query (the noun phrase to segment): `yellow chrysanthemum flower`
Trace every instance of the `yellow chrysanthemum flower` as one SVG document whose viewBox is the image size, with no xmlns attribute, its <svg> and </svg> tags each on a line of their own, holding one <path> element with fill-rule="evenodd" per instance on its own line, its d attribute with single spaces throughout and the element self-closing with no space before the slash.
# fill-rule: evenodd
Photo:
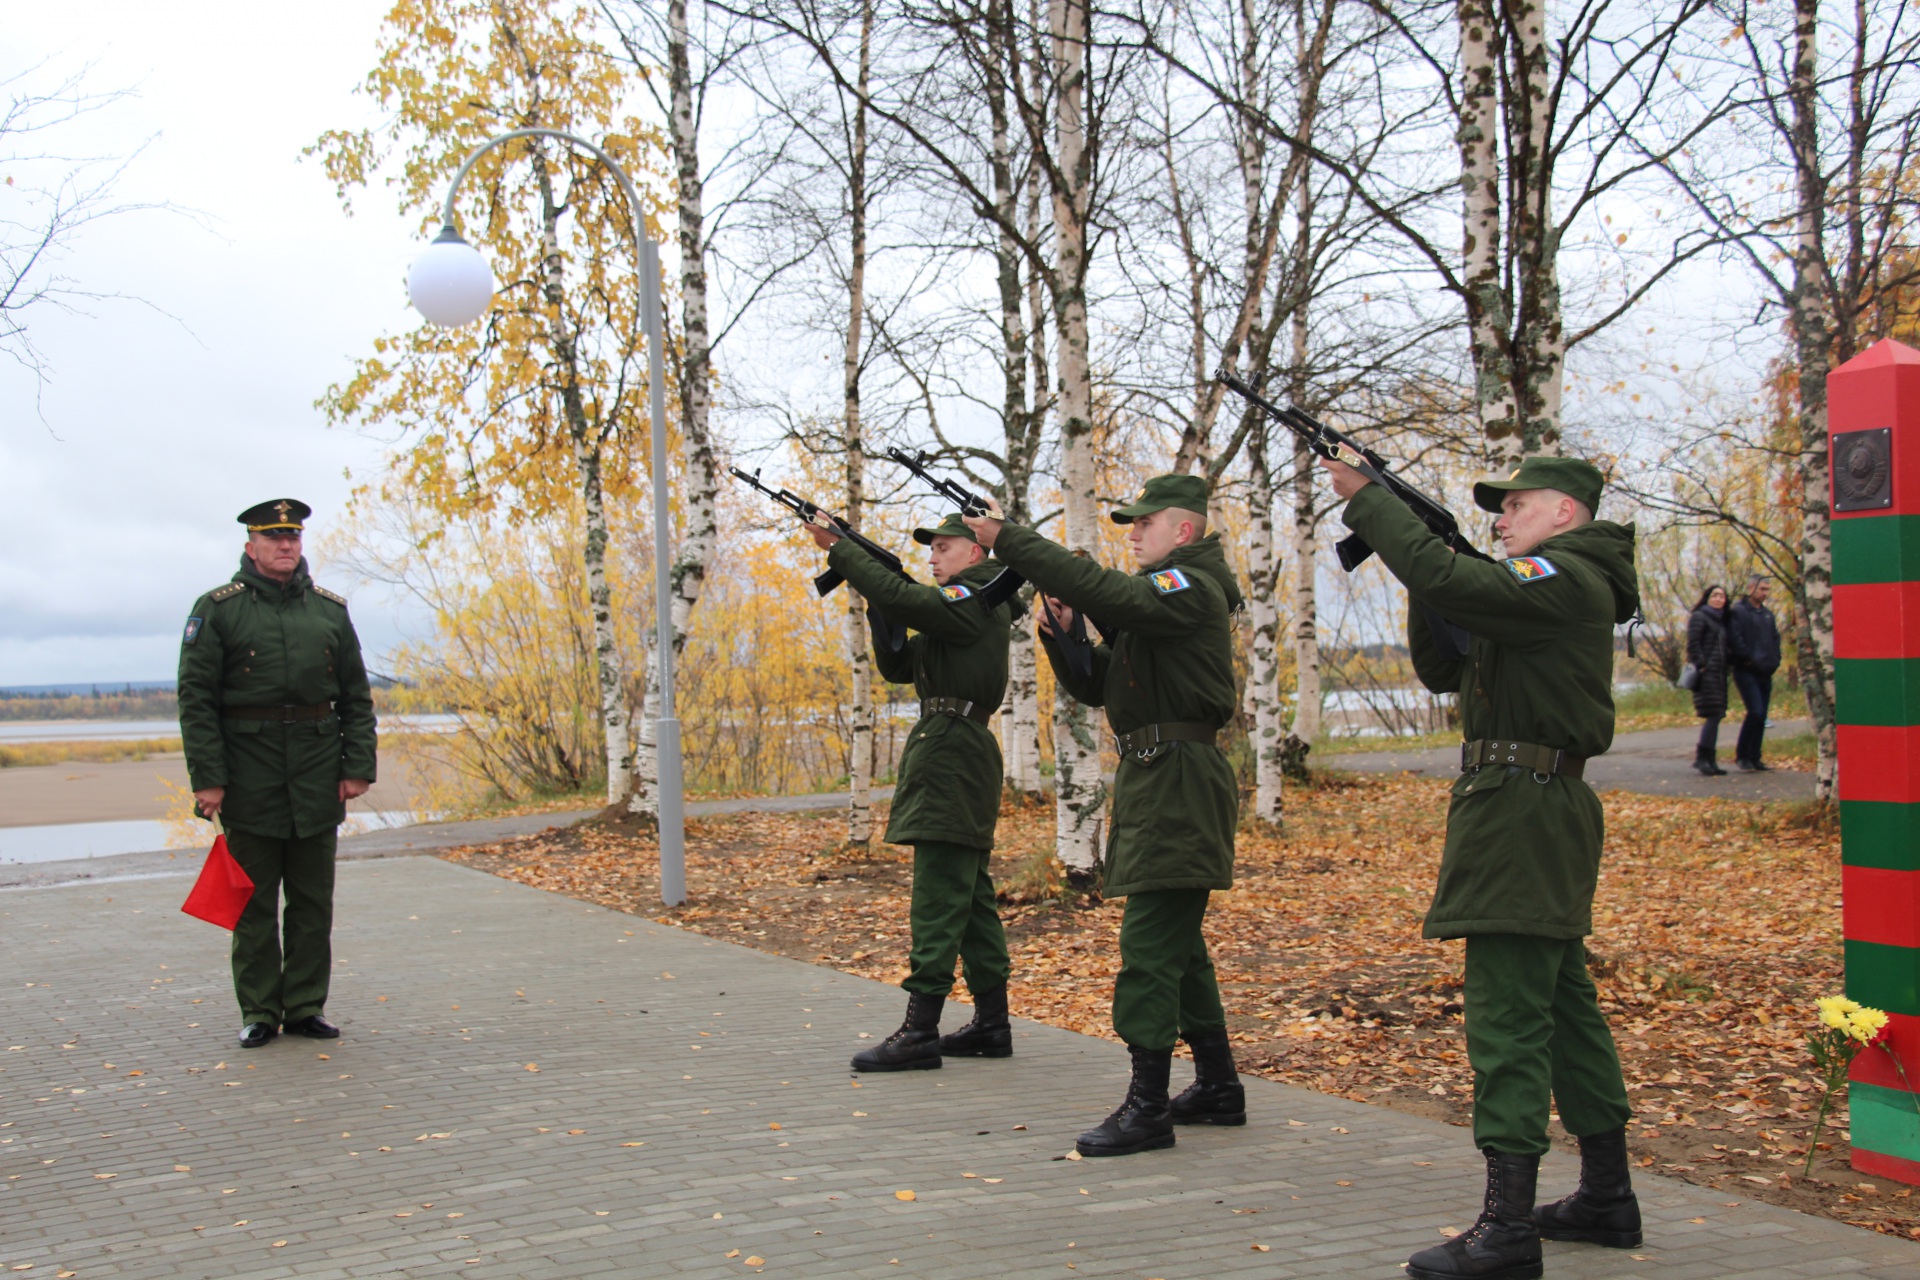
<svg viewBox="0 0 1920 1280">
<path fill-rule="evenodd" d="M 1868 1044 L 1878 1035 L 1888 1022 L 1888 1015 L 1883 1011 L 1868 1007 L 1858 1007 L 1848 1013 L 1846 1029 L 1847 1033 L 1862 1044 Z"/>
<path fill-rule="evenodd" d="M 1821 1021 L 1826 1025 L 1837 1030 L 1847 1030 L 1849 1015 L 1860 1008 L 1857 1003 L 1843 996 L 1819 997 L 1816 1002 L 1819 1008 Z"/>
</svg>

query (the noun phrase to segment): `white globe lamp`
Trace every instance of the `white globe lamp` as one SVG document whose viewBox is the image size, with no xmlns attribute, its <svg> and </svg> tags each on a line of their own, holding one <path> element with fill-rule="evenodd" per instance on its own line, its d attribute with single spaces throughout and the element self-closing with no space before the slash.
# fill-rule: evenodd
<svg viewBox="0 0 1920 1280">
<path fill-rule="evenodd" d="M 489 309 L 494 293 L 493 275 L 485 258 L 448 223 L 412 265 L 407 281 L 412 304 L 432 325 L 449 328 L 460 327 L 479 319 Z"/>
</svg>

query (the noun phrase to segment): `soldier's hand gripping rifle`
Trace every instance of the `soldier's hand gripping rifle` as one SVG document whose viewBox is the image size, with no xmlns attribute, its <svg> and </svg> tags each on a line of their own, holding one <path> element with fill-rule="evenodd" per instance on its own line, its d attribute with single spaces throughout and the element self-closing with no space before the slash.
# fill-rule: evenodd
<svg viewBox="0 0 1920 1280">
<path fill-rule="evenodd" d="M 1491 563 L 1493 558 L 1472 546 L 1461 532 L 1458 520 L 1445 506 L 1399 478 L 1382 456 L 1295 407 L 1275 405 L 1232 371 L 1223 367 L 1216 375 L 1219 381 L 1301 439 L 1315 455 L 1348 465 L 1410 508 L 1417 518 L 1454 553 Z M 1465 657 L 1471 633 L 1452 624 L 1431 607 L 1418 604 L 1441 651 L 1456 659 Z M 1341 567 L 1350 573 L 1375 553 L 1357 533 L 1335 544 Z"/>
<path fill-rule="evenodd" d="M 805 524 L 815 524 L 817 517 L 824 518 L 838 535 L 847 539 L 884 567 L 909 582 L 914 581 L 898 556 L 860 533 L 840 517 L 786 489 L 773 490 L 759 480 L 759 469 L 750 474 L 737 467 L 730 467 L 731 474 L 778 505 L 794 513 Z M 906 631 L 887 620 L 869 604 L 866 614 L 874 631 L 892 652 L 897 652 L 905 646 Z M 813 583 L 818 595 L 824 597 L 843 584 L 846 579 L 837 571 L 830 568 L 813 578 Z"/>
</svg>

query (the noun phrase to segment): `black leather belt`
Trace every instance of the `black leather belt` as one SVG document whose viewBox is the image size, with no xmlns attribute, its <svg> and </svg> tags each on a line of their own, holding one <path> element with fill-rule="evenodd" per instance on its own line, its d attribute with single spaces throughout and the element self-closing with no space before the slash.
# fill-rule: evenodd
<svg viewBox="0 0 1920 1280">
<path fill-rule="evenodd" d="M 288 705 L 269 707 L 224 707 L 222 713 L 226 718 L 275 722 L 317 721 L 325 718 L 333 713 L 333 706 L 330 702 L 305 706 Z"/>
<path fill-rule="evenodd" d="M 1544 775 L 1560 774 L 1582 779 L 1587 757 L 1569 751 L 1534 744 L 1500 740 L 1482 739 L 1462 743 L 1461 770 L 1466 771 L 1488 765 L 1513 765 Z"/>
<path fill-rule="evenodd" d="M 921 700 L 921 717 L 926 718 L 935 715 L 946 715 L 952 717 L 968 718 L 984 725 L 990 722 L 993 711 L 978 702 L 952 697 L 934 697 Z"/>
<path fill-rule="evenodd" d="M 1121 755 L 1150 751 L 1165 742 L 1192 742 L 1215 745 L 1218 729 L 1200 722 L 1167 722 L 1144 726 L 1124 734 L 1116 735 L 1117 747 Z"/>
</svg>

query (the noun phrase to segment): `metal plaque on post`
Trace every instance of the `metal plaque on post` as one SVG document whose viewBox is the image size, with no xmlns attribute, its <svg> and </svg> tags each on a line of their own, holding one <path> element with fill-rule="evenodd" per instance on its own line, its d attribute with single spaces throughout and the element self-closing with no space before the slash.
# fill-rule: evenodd
<svg viewBox="0 0 1920 1280">
<path fill-rule="evenodd" d="M 1831 438 L 1831 469 L 1835 512 L 1887 509 L 1892 505 L 1892 432 L 1891 427 L 1834 433 Z"/>
</svg>

